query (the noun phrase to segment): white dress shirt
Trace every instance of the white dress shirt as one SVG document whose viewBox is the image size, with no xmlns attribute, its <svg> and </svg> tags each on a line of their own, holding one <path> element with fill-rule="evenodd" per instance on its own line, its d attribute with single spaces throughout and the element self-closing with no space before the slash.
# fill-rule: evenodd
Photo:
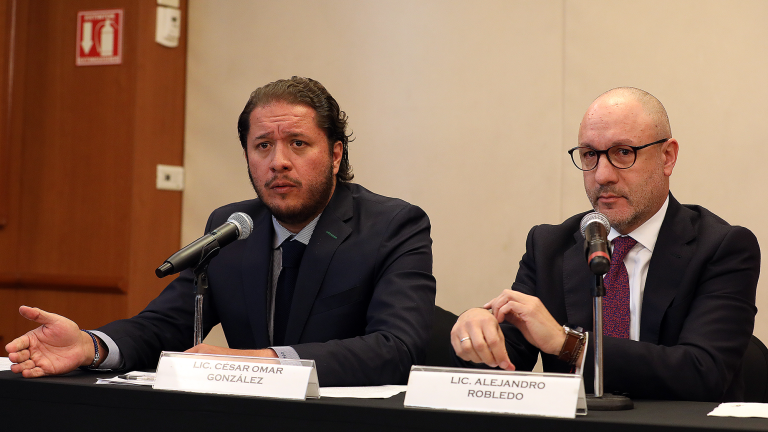
<svg viewBox="0 0 768 432">
<path fill-rule="evenodd" d="M 630 339 L 637 341 L 640 335 L 640 322 L 643 296 L 649 265 L 662 223 L 665 217 L 669 202 L 669 195 L 661 208 L 649 220 L 627 235 L 636 240 L 637 244 L 626 254 L 624 261 L 629 278 L 630 294 Z M 612 227 L 607 239 L 611 244 L 615 238 L 622 235 Z"/>
</svg>

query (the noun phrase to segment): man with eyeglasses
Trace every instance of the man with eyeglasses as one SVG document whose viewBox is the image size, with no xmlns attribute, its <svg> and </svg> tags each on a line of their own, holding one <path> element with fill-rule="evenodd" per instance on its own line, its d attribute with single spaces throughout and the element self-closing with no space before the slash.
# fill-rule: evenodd
<svg viewBox="0 0 768 432">
<path fill-rule="evenodd" d="M 581 121 L 578 146 L 568 151 L 576 167 L 583 171 L 584 187 L 594 210 L 603 213 L 610 222 L 611 268 L 605 276 L 606 295 L 603 301 L 604 351 L 604 393 L 623 393 L 635 398 L 728 401 L 743 400 L 744 382 L 740 366 L 754 327 L 756 289 L 761 256 L 756 238 L 747 228 L 732 226 L 701 206 L 681 205 L 669 192 L 669 180 L 677 159 L 679 143 L 672 136 L 666 111 L 657 98 L 637 88 L 614 88 L 595 99 Z M 450 335 L 458 363 L 468 366 L 484 365 L 509 370 L 532 370 L 540 352 L 545 372 L 569 372 L 586 355 L 584 378 L 588 393 L 592 391 L 594 371 L 592 343 L 584 353 L 582 328 L 591 331 L 593 277 L 585 261 L 580 222 L 585 213 L 575 215 L 559 225 L 539 225 L 530 231 L 514 285 L 480 308 L 470 309 L 460 316 Z"/>
</svg>

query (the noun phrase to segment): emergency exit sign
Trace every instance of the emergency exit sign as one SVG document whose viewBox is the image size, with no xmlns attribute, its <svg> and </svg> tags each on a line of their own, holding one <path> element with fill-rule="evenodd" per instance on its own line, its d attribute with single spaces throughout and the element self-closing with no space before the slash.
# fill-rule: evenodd
<svg viewBox="0 0 768 432">
<path fill-rule="evenodd" d="M 122 63 L 123 9 L 106 10 L 82 11 L 78 13 L 77 22 L 77 42 L 76 66 L 113 65 Z"/>
</svg>

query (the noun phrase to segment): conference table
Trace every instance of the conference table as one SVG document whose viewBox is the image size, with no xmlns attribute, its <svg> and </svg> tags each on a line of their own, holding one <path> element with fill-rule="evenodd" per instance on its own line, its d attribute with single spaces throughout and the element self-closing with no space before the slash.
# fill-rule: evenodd
<svg viewBox="0 0 768 432">
<path fill-rule="evenodd" d="M 403 406 L 404 393 L 385 399 L 320 398 L 298 401 L 192 393 L 158 390 L 146 386 L 96 385 L 97 378 L 106 378 L 116 375 L 83 371 L 77 371 L 63 376 L 25 379 L 7 370 L 0 373 L 0 429 L 6 431 L 33 430 L 49 430 L 153 431 L 162 429 L 192 431 L 240 430 L 305 431 L 464 431 L 479 430 L 490 431 L 509 430 L 514 432 L 559 430 L 600 432 L 605 431 L 699 431 L 768 430 L 768 419 L 717 417 L 706 416 L 718 403 L 634 400 L 635 409 L 621 412 L 605 412 L 591 411 L 585 416 L 567 419 L 407 408 Z"/>
</svg>

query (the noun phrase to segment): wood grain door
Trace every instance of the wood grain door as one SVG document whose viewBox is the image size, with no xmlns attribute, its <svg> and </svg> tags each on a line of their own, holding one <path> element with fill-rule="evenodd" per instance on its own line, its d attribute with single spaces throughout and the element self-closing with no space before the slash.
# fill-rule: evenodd
<svg viewBox="0 0 768 432">
<path fill-rule="evenodd" d="M 182 39 L 178 48 L 166 48 L 154 42 L 156 2 L 140 0 L 8 0 L 0 3 L 0 136 L 0 346 L 34 326 L 21 318 L 16 311 L 20 304 L 38 306 L 74 319 L 83 328 L 92 328 L 115 319 L 129 317 L 143 308 L 169 282 L 157 280 L 152 271 L 180 245 L 181 192 L 155 190 L 155 168 L 157 164 L 182 165 L 186 50 L 186 1 L 182 1 Z M 123 59 L 120 65 L 75 66 L 77 12 L 102 9 L 123 9 Z"/>
</svg>

